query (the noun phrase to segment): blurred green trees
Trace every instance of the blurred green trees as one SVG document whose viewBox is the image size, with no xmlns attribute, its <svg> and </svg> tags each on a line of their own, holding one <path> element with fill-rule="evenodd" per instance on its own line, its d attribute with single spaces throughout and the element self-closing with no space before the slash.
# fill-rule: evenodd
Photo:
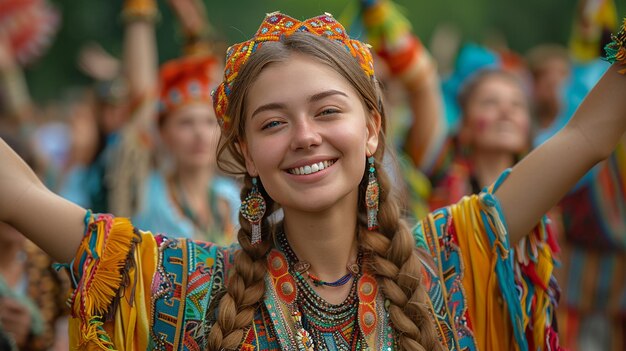
<svg viewBox="0 0 626 351">
<path fill-rule="evenodd" d="M 435 27 L 442 23 L 451 23 L 459 28 L 463 36 L 463 40 L 482 41 L 489 35 L 498 34 L 505 38 L 511 48 L 519 52 L 524 52 L 536 44 L 546 42 L 566 43 L 570 29 L 572 16 L 577 0 L 431 0 L 397 0 L 413 24 L 415 32 L 427 42 Z M 52 46 L 43 58 L 26 70 L 31 91 L 36 100 L 41 101 L 60 97 L 67 87 L 89 83 L 88 79 L 76 69 L 76 60 L 78 51 L 82 45 L 90 41 L 97 41 L 108 51 L 119 57 L 121 52 L 122 25 L 119 14 L 123 0 L 50 0 L 62 12 L 62 25 Z M 357 0 L 240 0 L 223 1 L 219 0 L 204 0 L 209 10 L 208 16 L 218 35 L 231 43 L 245 40 L 254 32 L 265 13 L 280 10 L 297 18 L 306 18 L 325 12 L 331 12 L 338 18 L 350 4 L 354 4 Z M 162 15 L 157 30 L 159 49 L 159 57 L 161 61 L 175 57 L 179 54 L 181 45 L 177 25 L 163 0 L 158 0 Z M 626 2 L 616 1 L 621 17 L 626 11 Z"/>
</svg>

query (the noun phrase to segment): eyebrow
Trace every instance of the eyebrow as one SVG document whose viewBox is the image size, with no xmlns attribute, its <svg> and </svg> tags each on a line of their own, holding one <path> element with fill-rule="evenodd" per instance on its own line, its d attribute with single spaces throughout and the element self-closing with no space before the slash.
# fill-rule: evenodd
<svg viewBox="0 0 626 351">
<path fill-rule="evenodd" d="M 341 91 L 332 89 L 330 90 L 324 91 L 313 95 L 308 98 L 308 102 L 316 102 L 333 95 L 339 95 L 343 96 L 347 98 L 348 95 Z M 270 103 L 258 107 L 251 115 L 251 118 L 260 113 L 265 111 L 272 110 L 278 110 L 286 108 L 286 104 L 282 103 Z"/>
<path fill-rule="evenodd" d="M 349 97 L 344 92 L 337 90 L 332 89 L 326 91 L 315 94 L 309 97 L 308 100 L 310 102 L 316 102 L 330 96 L 337 95 L 341 95 L 345 97 Z"/>
<path fill-rule="evenodd" d="M 251 119 L 255 117 L 255 115 L 256 115 L 264 111 L 271 110 L 285 109 L 286 105 L 282 103 L 271 103 L 260 106 L 251 114 Z"/>
</svg>

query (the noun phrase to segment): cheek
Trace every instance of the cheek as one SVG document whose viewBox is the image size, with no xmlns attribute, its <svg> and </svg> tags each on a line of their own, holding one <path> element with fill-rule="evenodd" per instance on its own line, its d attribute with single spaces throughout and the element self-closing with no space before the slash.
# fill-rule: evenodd
<svg viewBox="0 0 626 351">
<path fill-rule="evenodd" d="M 253 138 L 248 142 L 249 152 L 248 150 L 249 157 L 254 166 L 259 173 L 265 173 L 269 170 L 274 169 L 278 166 L 280 158 L 283 153 L 281 150 L 281 140 L 278 138 Z"/>
<path fill-rule="evenodd" d="M 522 117 L 521 115 L 518 123 L 520 131 L 520 137 L 526 140 L 530 138 L 530 118 L 528 115 L 524 114 Z"/>
<path fill-rule="evenodd" d="M 163 135 L 163 139 L 169 149 L 174 152 L 180 152 L 185 150 L 189 145 L 192 139 L 186 129 L 180 126 L 171 126 Z"/>
<path fill-rule="evenodd" d="M 220 133 L 219 128 L 215 125 L 211 125 L 204 127 L 202 137 L 206 142 L 212 146 L 217 144 L 219 139 Z"/>
<path fill-rule="evenodd" d="M 472 118 L 471 127 L 472 125 L 471 131 L 477 135 L 481 135 L 488 131 L 493 122 L 489 115 L 485 113 L 478 113 L 471 117 Z"/>
</svg>

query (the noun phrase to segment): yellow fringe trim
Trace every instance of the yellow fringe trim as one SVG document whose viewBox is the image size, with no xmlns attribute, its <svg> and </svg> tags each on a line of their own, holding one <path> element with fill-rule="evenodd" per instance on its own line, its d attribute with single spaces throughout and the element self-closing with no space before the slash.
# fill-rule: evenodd
<svg viewBox="0 0 626 351">
<path fill-rule="evenodd" d="M 135 234 L 130 220 L 126 218 L 115 218 L 103 216 L 89 224 L 89 233 L 82 241 L 77 258 L 81 258 L 85 253 L 87 257 L 82 266 L 73 268 L 82 273 L 80 281 L 73 297 L 72 306 L 73 315 L 80 318 L 81 328 L 79 339 L 80 350 L 115 350 L 114 345 L 103 327 L 104 316 L 108 313 L 121 286 L 123 280 L 125 268 L 135 240 Z"/>
<path fill-rule="evenodd" d="M 97 316 L 88 322 L 88 324 L 80 337 L 78 349 L 89 351 L 99 351 L 103 350 L 112 351 L 116 350 L 110 338 L 107 334 L 103 327 L 103 322 L 99 321 L 101 317 Z"/>
</svg>

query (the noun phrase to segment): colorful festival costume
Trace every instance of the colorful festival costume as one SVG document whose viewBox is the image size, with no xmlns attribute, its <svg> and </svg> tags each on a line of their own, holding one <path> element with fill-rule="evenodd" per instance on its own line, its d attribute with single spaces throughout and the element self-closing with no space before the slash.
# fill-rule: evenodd
<svg viewBox="0 0 626 351">
<path fill-rule="evenodd" d="M 210 243 L 157 235 L 135 229 L 129 220 L 108 215 L 93 215 L 89 212 L 86 217 L 86 234 L 70 267 L 75 289 L 69 301 L 72 311 L 70 334 L 72 348 L 111 350 L 197 350 L 206 347 L 206 337 L 216 317 L 216 305 L 228 280 L 229 269 L 233 269 L 233 254 L 238 246 L 222 247 Z M 557 349 L 556 334 L 550 327 L 553 316 L 550 308 L 553 285 L 550 275 L 527 265 L 512 264 L 521 257 L 509 244 L 497 198 L 488 191 L 462 199 L 458 204 L 434 212 L 418 225 L 414 233 L 419 247 L 431 253 L 435 263 L 424 262 L 423 278 L 440 340 L 448 350 L 546 349 Z M 298 350 L 300 343 L 294 320 L 288 311 L 301 292 L 284 248 L 279 242 L 268 256 L 265 299 L 258 306 L 255 317 L 246 333 L 240 350 Z M 360 345 L 369 349 L 395 349 L 394 336 L 389 324 L 385 301 L 375 278 L 364 270 L 353 287 L 359 302 L 354 321 L 349 329 L 326 333 L 326 347 L 349 347 L 352 334 L 358 333 Z M 547 234 L 542 223 L 527 239 L 528 259 L 541 263 L 551 260 L 551 246 L 540 244 Z M 532 280 L 546 288 L 523 296 L 521 303 L 516 290 L 523 286 L 533 286 Z M 528 269 L 530 274 L 518 282 L 514 269 Z M 523 340 L 524 346 L 516 345 L 516 340 Z M 543 265 L 539 268 L 549 270 L 551 265 Z M 532 326 L 536 332 L 525 335 Z M 339 326 L 335 321 L 327 329 Z M 324 345 L 316 345 L 316 349 L 325 349 Z M 497 332 L 490 331 L 497 324 Z"/>
<path fill-rule="evenodd" d="M 219 312 L 218 305 L 232 269 L 237 246 L 223 247 L 207 242 L 171 238 L 137 230 L 129 220 L 108 215 L 93 215 L 87 212 L 85 236 L 72 263 L 67 265 L 76 288 L 68 301 L 72 308 L 71 347 L 107 350 L 200 350 L 206 348 L 207 336 Z M 463 198 L 457 204 L 435 211 L 419 224 L 414 233 L 419 248 L 429 252 L 432 259 L 423 259 L 423 282 L 428 292 L 432 315 L 440 341 L 449 350 L 501 349 L 538 350 L 558 350 L 558 339 L 552 327 L 555 286 L 551 276 L 553 246 L 546 243 L 550 237 L 543 222 L 514 249 L 510 246 L 506 227 L 497 198 L 488 190 L 478 195 Z M 376 279 L 366 268 L 358 268 L 347 305 L 330 305 L 317 295 L 302 278 L 302 270 L 279 231 L 268 255 L 264 299 L 257 306 L 254 319 L 245 331 L 240 350 L 395 349 L 395 334 L 390 326 L 387 306 Z M 339 41 L 358 61 L 366 74 L 373 74 L 369 50 L 362 43 L 349 39 L 341 26 L 328 14 L 301 22 L 279 13 L 269 14 L 253 39 L 229 48 L 224 83 L 219 86 L 214 97 L 217 117 L 226 130 L 231 120 L 226 114 L 230 89 L 239 67 L 265 41 L 277 40 L 286 33 L 305 31 Z"/>
</svg>

